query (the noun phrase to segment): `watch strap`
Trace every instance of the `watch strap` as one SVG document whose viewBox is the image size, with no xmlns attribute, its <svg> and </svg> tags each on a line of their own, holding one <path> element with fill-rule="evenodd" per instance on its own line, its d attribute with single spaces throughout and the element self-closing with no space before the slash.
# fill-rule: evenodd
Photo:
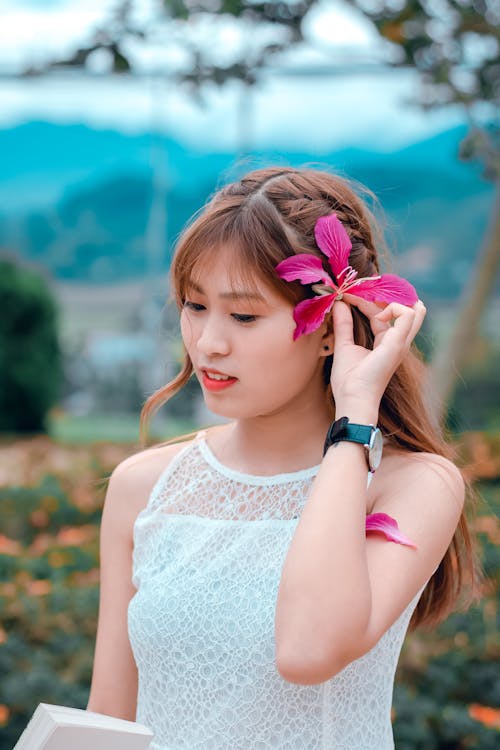
<svg viewBox="0 0 500 750">
<path fill-rule="evenodd" d="M 354 423 L 350 423 L 348 417 L 342 417 L 331 424 L 326 436 L 323 453 L 324 456 L 330 446 L 338 442 L 345 440 L 362 444 L 369 446 L 373 430 L 376 429 L 374 425 L 365 425 Z"/>
<path fill-rule="evenodd" d="M 375 427 L 371 425 L 364 425 L 353 423 L 348 423 L 344 431 L 343 439 L 364 444 L 369 445 L 372 433 Z"/>
</svg>

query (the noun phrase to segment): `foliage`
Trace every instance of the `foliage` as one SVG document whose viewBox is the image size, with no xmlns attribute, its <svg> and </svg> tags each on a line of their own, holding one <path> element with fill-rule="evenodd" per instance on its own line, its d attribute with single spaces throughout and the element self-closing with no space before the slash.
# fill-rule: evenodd
<svg viewBox="0 0 500 750">
<path fill-rule="evenodd" d="M 469 366 L 465 368 L 457 385 L 449 407 L 448 420 L 454 431 L 487 429 L 492 430 L 498 430 L 500 426 L 500 408 L 498 378 L 498 374 L 500 367 L 500 349 L 486 346 L 485 343 L 471 360 Z"/>
<path fill-rule="evenodd" d="M 457 374 L 467 362 L 466 344 L 476 338 L 482 313 L 492 292 L 496 270 L 500 261 L 500 162 L 500 131 L 498 127 L 498 105 L 500 101 L 500 14 L 497 0 L 372 0 L 350 0 L 350 4 L 371 20 L 387 44 L 385 61 L 390 64 L 416 68 L 423 86 L 420 102 L 424 107 L 460 105 L 465 109 L 470 128 L 459 150 L 462 159 L 479 159 L 484 166 L 485 176 L 495 183 L 496 199 L 491 224 L 475 269 L 475 278 L 466 286 L 467 297 L 461 306 L 453 333 L 433 367 L 435 388 L 443 410 L 453 394 Z M 319 0 L 280 0 L 271 3 L 242 0 L 166 0 L 159 6 L 157 16 L 146 21 L 137 11 L 137 0 L 121 0 L 106 23 L 96 31 L 92 40 L 78 49 L 66 59 L 52 62 L 43 70 L 29 70 L 30 75 L 63 65 L 91 69 L 94 53 L 106 53 L 109 59 L 108 69 L 117 73 L 132 71 L 137 46 L 164 46 L 177 54 L 168 56 L 166 73 L 180 82 L 188 82 L 200 98 L 200 86 L 208 81 L 220 85 L 233 78 L 253 85 L 258 79 L 258 73 L 279 54 L 308 42 L 306 18 L 320 5 Z M 224 66 L 218 62 L 221 47 L 228 54 L 223 35 L 229 28 L 239 43 Z M 180 53 L 184 67 L 174 70 L 171 62 Z"/>
<path fill-rule="evenodd" d="M 0 432 L 33 432 L 44 431 L 47 412 L 57 399 L 61 377 L 61 355 L 57 332 L 57 312 L 54 299 L 44 279 L 34 271 L 22 267 L 12 259 L 0 258 L 0 305 L 2 312 L 0 319 Z"/>
<path fill-rule="evenodd" d="M 30 67 L 26 72 L 30 75 L 61 67 L 92 67 L 92 56 L 97 52 L 107 53 L 109 70 L 117 74 L 129 73 L 134 67 L 134 49 L 144 44 L 161 45 L 165 48 L 182 50 L 186 63 L 177 75 L 178 80 L 197 88 L 204 82 L 211 81 L 220 86 L 230 79 L 242 80 L 249 84 L 255 83 L 257 71 L 266 65 L 274 55 L 303 39 L 303 19 L 318 0 L 278 0 L 272 3 L 249 0 L 222 0 L 215 4 L 201 0 L 164 0 L 156 5 L 156 14 L 146 20 L 143 14 L 137 13 L 139 4 L 133 0 L 120 0 L 113 9 L 106 22 L 97 29 L 89 42 L 76 49 L 67 59 L 53 61 L 44 69 Z M 224 64 L 219 64 L 213 54 L 225 40 L 216 33 L 232 18 L 238 19 L 244 37 L 241 46 L 245 48 Z M 212 44 L 206 44 L 206 35 L 200 45 L 197 25 L 209 21 Z"/>
<path fill-rule="evenodd" d="M 434 632 L 417 632 L 407 639 L 397 676 L 394 698 L 394 725 L 395 743 L 398 750 L 461 750 L 467 748 L 491 750 L 498 746 L 500 723 L 500 684 L 498 669 L 500 660 L 498 595 L 500 588 L 500 524 L 498 517 L 500 506 L 500 486 L 497 480 L 481 484 L 480 512 L 475 523 L 475 530 L 481 542 L 483 563 L 486 580 L 486 595 L 480 605 L 467 612 L 455 612 Z"/>
<path fill-rule="evenodd" d="M 369 0 L 354 0 L 353 4 L 362 9 L 375 24 L 382 37 L 388 41 L 395 52 L 394 64 L 414 66 L 420 73 L 422 82 L 421 102 L 425 108 L 461 104 L 467 109 L 471 123 L 474 119 L 477 104 L 497 106 L 500 102 L 499 72 L 500 68 L 500 12 L 498 3 L 493 0 L 445 0 L 436 3 L 425 0 L 406 0 L 396 3 L 387 0 L 374 4 Z M 477 121 L 462 146 L 462 158 L 479 156 L 485 164 L 487 174 L 492 180 L 500 177 L 500 132 L 497 124 L 484 129 Z"/>
<path fill-rule="evenodd" d="M 85 708 L 88 699 L 98 606 L 99 563 L 98 530 L 106 478 L 117 463 L 135 450 L 132 446 L 106 444 L 71 447 L 52 443 L 45 436 L 0 447 L 0 512 L 3 522 L 0 544 L 0 673 L 5 676 L 0 685 L 0 747 L 13 746 L 39 702 L 44 701 Z M 483 545 L 484 564 L 490 585 L 482 602 L 467 613 L 456 612 L 433 633 L 417 632 L 407 638 L 400 663 L 394 699 L 394 730 L 397 750 L 491 750 L 498 745 L 500 722 L 500 681 L 497 676 L 500 653 L 497 637 L 499 616 L 497 603 L 500 580 L 500 524 L 497 517 L 500 506 L 500 465 L 499 436 L 490 437 L 475 433 L 463 436 L 459 448 L 470 477 L 485 476 L 481 489 L 483 497 L 474 527 Z"/>
<path fill-rule="evenodd" d="M 494 288 L 494 282 L 500 259 L 500 136 L 498 114 L 500 99 L 500 9 L 496 0 L 441 0 L 437 3 L 426 0 L 404 0 L 396 3 L 386 0 L 373 4 L 370 0 L 352 0 L 375 24 L 382 37 L 390 43 L 396 65 L 411 65 L 419 72 L 422 86 L 420 102 L 425 107 L 460 105 L 465 109 L 470 128 L 467 137 L 462 141 L 459 153 L 462 159 L 477 159 L 483 164 L 485 176 L 495 184 L 496 197 L 490 224 L 477 257 L 473 277 L 464 288 L 464 294 L 452 333 L 433 363 L 435 391 L 444 411 L 453 394 L 458 374 L 469 362 L 469 347 L 478 338 L 481 316 Z"/>
<path fill-rule="evenodd" d="M 0 672 L 3 676 L 0 687 L 0 747 L 12 747 L 37 705 L 42 701 L 85 708 L 91 675 L 98 603 L 99 561 L 98 538 L 99 522 L 104 494 L 104 479 L 117 463 L 131 452 L 130 448 L 109 445 L 70 449 L 51 444 L 48 438 L 39 438 L 2 447 L 2 467 L 7 467 L 0 475 L 0 513 L 3 523 L 0 539 Z"/>
<path fill-rule="evenodd" d="M 319 0 L 280 0 L 270 3 L 247 0 L 221 0 L 217 4 L 201 0 L 165 0 L 157 6 L 156 16 L 148 19 L 137 13 L 137 1 L 121 0 L 103 25 L 96 30 L 91 40 L 76 50 L 66 59 L 52 62 L 47 68 L 65 66 L 88 67 L 96 50 L 108 53 L 110 70 L 118 74 L 131 71 L 134 66 L 134 45 L 164 45 L 182 49 L 186 63 L 176 78 L 198 88 L 204 82 L 211 81 L 219 85 L 235 78 L 251 84 L 256 82 L 258 71 L 270 63 L 276 55 L 308 40 L 306 19 L 319 4 Z M 443 0 L 438 3 L 427 0 L 405 0 L 395 3 L 391 0 L 350 0 L 350 4 L 372 21 L 383 39 L 388 42 L 387 58 L 392 64 L 413 66 L 422 74 L 422 104 L 427 107 L 459 103 L 467 108 L 470 114 L 477 103 L 498 104 L 500 99 L 499 70 L 500 14 L 496 0 Z M 471 154 L 482 156 L 491 177 L 499 175 L 499 132 L 496 127 L 489 133 L 483 128 L 475 127 L 463 149 L 464 158 Z M 229 26 L 236 19 L 241 41 L 231 60 L 222 65 L 217 61 L 217 31 Z M 200 23 L 210 30 L 214 43 L 206 44 L 206 37 L 195 32 Z M 29 69 L 30 74 L 42 71 Z"/>
<path fill-rule="evenodd" d="M 101 412 L 80 416 L 74 416 L 62 411 L 54 410 L 51 414 L 49 424 L 49 434 L 57 443 L 88 444 L 94 442 L 110 442 L 125 444 L 138 443 L 139 439 L 139 426 L 136 414 L 126 413 L 127 414 Z M 149 433 L 152 439 L 158 441 L 164 441 L 174 437 L 192 432 L 195 428 L 193 420 L 188 418 L 189 409 L 185 403 L 185 408 L 181 411 L 179 406 L 179 417 L 174 416 L 174 409 L 170 408 L 167 417 L 152 417 Z M 177 398 L 177 395 L 172 402 L 173 407 Z"/>
</svg>

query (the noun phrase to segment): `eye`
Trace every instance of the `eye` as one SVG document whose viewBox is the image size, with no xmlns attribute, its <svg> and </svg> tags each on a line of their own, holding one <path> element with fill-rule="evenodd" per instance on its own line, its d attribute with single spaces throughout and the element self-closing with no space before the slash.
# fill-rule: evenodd
<svg viewBox="0 0 500 750">
<path fill-rule="evenodd" d="M 187 300 L 185 300 L 182 307 L 187 308 L 196 311 L 200 311 L 204 309 L 205 309 L 203 305 L 196 303 L 191 302 Z"/>
<path fill-rule="evenodd" d="M 254 315 L 232 314 L 232 317 L 236 320 L 241 323 L 249 323 L 254 322 L 257 318 L 258 317 Z"/>
</svg>

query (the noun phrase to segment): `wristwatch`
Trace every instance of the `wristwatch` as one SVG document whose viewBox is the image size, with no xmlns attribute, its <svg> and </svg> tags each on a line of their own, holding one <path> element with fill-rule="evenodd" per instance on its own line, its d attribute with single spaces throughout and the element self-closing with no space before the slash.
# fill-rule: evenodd
<svg viewBox="0 0 500 750">
<path fill-rule="evenodd" d="M 345 440 L 362 444 L 364 446 L 367 462 L 370 472 L 374 473 L 379 466 L 381 461 L 383 448 L 383 437 L 379 428 L 374 425 L 366 425 L 350 423 L 348 417 L 342 417 L 331 424 L 326 436 L 323 453 L 325 455 L 329 447 L 341 441 Z"/>
</svg>

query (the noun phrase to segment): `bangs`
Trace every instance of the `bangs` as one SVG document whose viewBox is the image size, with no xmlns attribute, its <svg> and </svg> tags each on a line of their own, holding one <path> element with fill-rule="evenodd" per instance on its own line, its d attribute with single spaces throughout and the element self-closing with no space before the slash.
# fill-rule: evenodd
<svg viewBox="0 0 500 750">
<path fill-rule="evenodd" d="M 276 211 L 265 199 L 259 200 L 257 196 L 251 204 L 234 204 L 234 200 L 224 200 L 208 207 L 182 235 L 172 262 L 172 283 L 177 305 L 181 308 L 189 290 L 197 286 L 203 287 L 203 278 L 222 252 L 227 260 L 227 271 L 232 291 L 236 293 L 244 291 L 261 297 L 262 286 L 266 285 L 294 303 L 304 297 L 303 286 L 282 281 L 274 269 L 285 258 L 297 252 Z"/>
<path fill-rule="evenodd" d="M 206 275 L 216 263 L 219 257 L 223 255 L 226 261 L 226 269 L 229 281 L 229 291 L 236 296 L 246 292 L 250 296 L 262 298 L 261 292 L 263 284 L 269 285 L 270 281 L 253 261 L 253 256 L 248 253 L 248 249 L 243 242 L 235 246 L 234 241 L 230 244 L 221 242 L 221 245 L 204 246 L 194 259 L 190 273 L 182 279 L 181 294 L 183 299 L 192 288 L 203 288 Z"/>
</svg>

